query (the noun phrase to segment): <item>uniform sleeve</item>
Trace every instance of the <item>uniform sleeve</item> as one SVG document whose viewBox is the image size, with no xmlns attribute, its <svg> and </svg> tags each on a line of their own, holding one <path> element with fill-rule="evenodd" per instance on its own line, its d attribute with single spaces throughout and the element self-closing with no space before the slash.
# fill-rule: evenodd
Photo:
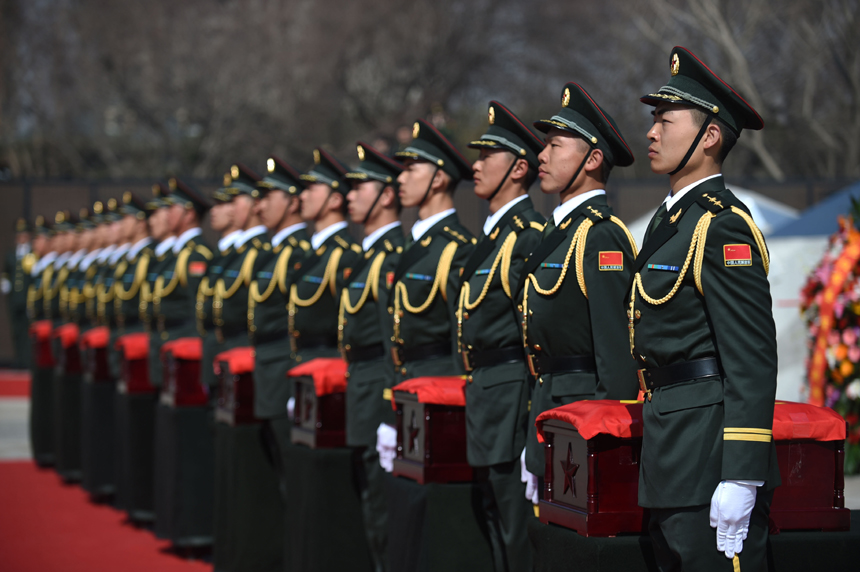
<svg viewBox="0 0 860 572">
<path fill-rule="evenodd" d="M 740 216 L 724 210 L 711 224 L 707 239 L 702 272 L 704 299 L 724 377 L 724 441 L 722 471 L 722 480 L 766 480 L 768 475 L 777 374 L 776 337 L 769 286 L 761 255 L 748 225 Z"/>
<path fill-rule="evenodd" d="M 189 256 L 186 262 L 186 268 L 182 269 L 186 277 L 188 291 L 192 299 L 196 304 L 196 297 L 201 282 L 208 272 L 211 261 L 211 256 L 207 258 L 204 251 L 198 250 L 196 247 Z"/>
<path fill-rule="evenodd" d="M 638 382 L 636 374 L 636 363 L 630 353 L 628 323 L 626 309 L 623 303 L 634 258 L 630 242 L 623 230 L 612 222 L 603 222 L 592 227 L 587 236 L 586 247 L 583 263 L 583 271 L 587 292 L 594 353 L 598 380 L 595 399 L 635 399 L 638 394 Z M 577 278 L 571 276 L 568 280 Z"/>
<path fill-rule="evenodd" d="M 386 351 L 386 361 L 391 354 L 390 349 L 393 344 L 391 339 L 393 336 L 393 320 L 388 307 L 387 303 L 390 291 L 393 286 L 393 282 L 389 283 L 388 276 L 393 276 L 400 258 L 399 254 L 387 254 L 381 267 L 378 279 L 378 299 L 376 305 L 380 322 L 380 329 L 382 333 L 382 341 Z"/>
<path fill-rule="evenodd" d="M 516 308 L 517 293 L 514 290 L 520 282 L 527 258 L 531 255 L 540 243 L 542 234 L 534 228 L 529 228 L 518 235 L 514 246 L 510 261 L 509 278 L 513 307 Z M 516 321 L 519 324 L 521 320 L 518 313 Z"/>
<path fill-rule="evenodd" d="M 451 333 L 452 355 L 454 360 L 455 370 L 458 373 L 463 373 L 463 368 L 462 359 L 458 351 L 457 342 L 458 338 L 457 315 L 459 295 L 459 287 L 461 279 L 461 272 L 468 261 L 475 247 L 470 241 L 466 243 L 458 243 L 451 266 L 446 286 L 447 304 L 451 329 Z"/>
</svg>

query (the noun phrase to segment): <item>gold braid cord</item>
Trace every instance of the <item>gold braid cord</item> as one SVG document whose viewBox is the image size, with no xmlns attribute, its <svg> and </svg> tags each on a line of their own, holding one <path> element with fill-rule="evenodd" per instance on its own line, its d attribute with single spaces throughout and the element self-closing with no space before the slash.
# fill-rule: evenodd
<svg viewBox="0 0 860 572">
<path fill-rule="evenodd" d="M 751 217 L 744 211 L 738 207 L 732 206 L 731 208 L 734 213 L 740 216 L 748 225 L 754 237 L 762 259 L 766 274 L 769 274 L 769 255 L 763 235 Z"/>
<path fill-rule="evenodd" d="M 549 289 L 542 289 L 533 273 L 529 275 L 526 281 L 526 287 L 530 281 L 534 286 L 535 291 L 544 296 L 549 296 L 555 294 L 561 286 L 566 276 L 567 271 L 569 267 L 570 260 L 576 249 L 577 256 L 575 270 L 580 288 L 587 299 L 587 294 L 582 267 L 582 257 L 584 256 L 585 238 L 589 230 L 593 224 L 592 220 L 587 218 L 578 227 L 570 244 L 564 260 L 559 278 L 553 287 Z"/>
<path fill-rule="evenodd" d="M 288 246 L 280 254 L 273 271 L 273 275 L 264 293 L 260 294 L 258 281 L 254 281 L 251 285 L 250 289 L 249 300 L 258 304 L 266 301 L 274 291 L 277 286 L 283 295 L 287 293 L 286 282 L 287 266 L 293 251 L 292 247 Z"/>
<path fill-rule="evenodd" d="M 378 301 L 378 284 L 382 266 L 387 254 L 383 251 L 378 254 L 374 259 L 369 270 L 361 296 L 355 305 L 351 305 L 348 286 L 342 290 L 338 319 L 338 347 L 343 353 L 343 338 L 344 326 L 346 322 L 345 317 L 345 313 L 353 315 L 360 311 L 366 302 L 369 295 L 372 294 L 374 301 Z"/>
<path fill-rule="evenodd" d="M 115 297 L 122 301 L 129 301 L 135 297 L 138 293 L 142 284 L 145 280 L 148 268 L 149 258 L 149 254 L 144 254 L 142 258 L 138 263 L 135 272 L 134 280 L 131 287 L 127 290 L 123 288 L 121 281 L 115 282 Z"/>
<path fill-rule="evenodd" d="M 326 287 L 331 283 L 331 290 L 333 297 L 336 293 L 336 289 L 337 269 L 343 252 L 343 248 L 337 247 L 332 252 L 327 262 L 322 281 L 317 290 L 310 298 L 306 299 L 299 298 L 297 284 L 295 283 L 291 285 L 288 306 L 288 326 L 289 330 L 292 355 L 293 359 L 301 359 L 298 355 L 298 347 L 296 342 L 295 325 L 295 316 L 297 311 L 297 307 L 309 307 L 317 303 L 325 291 Z M 321 254 L 327 248 L 323 246 L 317 252 Z"/>
<path fill-rule="evenodd" d="M 223 278 L 218 280 L 214 288 L 214 297 L 220 301 L 231 298 L 239 289 L 243 285 L 249 285 L 253 277 L 253 268 L 258 252 L 256 249 L 252 249 L 246 255 L 239 273 L 237 277 L 228 289 Z"/>
<path fill-rule="evenodd" d="M 396 340 L 400 340 L 400 316 L 402 309 L 412 314 L 424 313 L 434 302 L 437 292 L 441 291 L 441 295 L 444 301 L 447 301 L 446 287 L 451 265 L 457 249 L 458 244 L 452 241 L 446 245 L 439 259 L 437 266 L 435 279 L 430 293 L 424 303 L 418 306 L 413 306 L 408 300 L 408 291 L 404 282 L 398 281 L 395 285 L 394 312 L 394 336 Z"/>
</svg>

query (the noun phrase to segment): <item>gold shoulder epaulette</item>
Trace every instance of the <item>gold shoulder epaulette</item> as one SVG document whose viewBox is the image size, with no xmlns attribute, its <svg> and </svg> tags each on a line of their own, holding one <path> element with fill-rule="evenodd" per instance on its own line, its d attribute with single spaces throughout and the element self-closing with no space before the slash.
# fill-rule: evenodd
<svg viewBox="0 0 860 572">
<path fill-rule="evenodd" d="M 601 208 L 600 209 L 590 206 L 586 207 L 586 216 L 590 219 L 595 223 L 606 221 L 611 217 L 610 213 Z"/>
<path fill-rule="evenodd" d="M 516 226 L 521 230 L 522 230 L 526 229 L 521 219 L 516 215 L 513 216 L 513 221 Z"/>
<path fill-rule="evenodd" d="M 466 237 L 454 230 L 447 226 L 445 226 L 443 230 L 453 237 L 459 241 L 463 243 L 467 243 L 470 241 Z"/>
<path fill-rule="evenodd" d="M 343 248 L 345 249 L 349 249 L 351 247 L 350 243 L 345 240 L 341 237 L 335 234 L 334 238 L 337 243 Z"/>
<path fill-rule="evenodd" d="M 541 232 L 544 230 L 546 225 L 544 223 L 543 225 L 535 221 L 530 221 L 529 226 L 533 229 L 537 230 Z"/>
<path fill-rule="evenodd" d="M 361 246 L 357 244 L 354 243 L 350 245 L 350 249 L 359 254 L 363 252 L 363 250 Z"/>
<path fill-rule="evenodd" d="M 299 241 L 299 245 L 303 250 L 307 251 L 311 249 L 311 245 L 308 241 L 304 240 L 300 240 L 302 241 Z"/>
<path fill-rule="evenodd" d="M 725 209 L 728 205 L 724 204 L 723 201 L 708 193 L 704 193 L 699 197 L 697 199 L 697 203 L 705 209 L 712 213 L 716 214 Z"/>
<path fill-rule="evenodd" d="M 384 242 L 385 247 L 389 253 L 394 251 L 394 247 L 392 243 L 387 239 L 385 239 Z"/>
<path fill-rule="evenodd" d="M 293 236 L 289 236 L 287 240 L 293 247 L 295 247 L 299 245 L 299 241 Z"/>
</svg>

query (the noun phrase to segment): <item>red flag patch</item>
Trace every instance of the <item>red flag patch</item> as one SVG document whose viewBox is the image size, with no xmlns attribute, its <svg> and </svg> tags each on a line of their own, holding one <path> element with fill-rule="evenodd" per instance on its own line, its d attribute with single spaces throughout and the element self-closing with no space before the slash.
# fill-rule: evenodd
<svg viewBox="0 0 860 572">
<path fill-rule="evenodd" d="M 192 276 L 198 277 L 204 275 L 206 271 L 207 267 L 207 263 L 204 261 L 195 261 L 189 263 L 188 268 L 188 273 Z"/>
<path fill-rule="evenodd" d="M 751 247 L 747 244 L 728 244 L 724 246 L 724 262 L 725 266 L 751 266 Z"/>
<path fill-rule="evenodd" d="M 623 253 L 620 251 L 599 251 L 599 271 L 623 271 Z"/>
<path fill-rule="evenodd" d="M 391 288 L 394 282 L 394 272 L 387 272 L 386 277 L 386 284 L 387 288 Z"/>
<path fill-rule="evenodd" d="M 345 268 L 343 271 L 343 276 L 344 280 L 348 279 L 350 277 L 352 270 L 351 268 Z"/>
</svg>

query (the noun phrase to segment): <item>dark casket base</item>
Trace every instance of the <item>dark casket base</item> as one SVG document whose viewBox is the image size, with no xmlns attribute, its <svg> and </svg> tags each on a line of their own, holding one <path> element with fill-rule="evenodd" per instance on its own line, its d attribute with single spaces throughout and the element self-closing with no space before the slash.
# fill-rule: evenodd
<svg viewBox="0 0 860 572">
<path fill-rule="evenodd" d="M 81 457 L 82 437 L 82 374 L 78 371 L 70 372 L 57 367 L 54 373 L 54 387 L 55 469 L 62 479 L 66 482 L 76 482 L 82 479 L 82 461 Z"/>
<path fill-rule="evenodd" d="M 213 564 L 216 571 L 274 571 L 283 569 L 284 515 L 278 477 L 264 449 L 260 423 L 233 426 L 223 423 L 215 423 L 214 458 Z"/>
<path fill-rule="evenodd" d="M 200 381 L 200 360 L 189 360 L 175 358 L 171 353 L 163 357 L 164 385 L 160 398 L 162 403 L 174 407 L 193 407 L 206 405 L 208 401 L 208 395 Z"/>
<path fill-rule="evenodd" d="M 29 435 L 34 460 L 38 466 L 45 467 L 53 465 L 55 461 L 55 449 L 54 404 L 55 398 L 54 393 L 53 366 L 41 367 L 36 365 L 32 368 L 29 425 Z"/>
<path fill-rule="evenodd" d="M 388 570 L 395 572 L 405 571 L 426 572 L 443 570 L 447 572 L 477 572 L 494 570 L 491 550 L 482 514 L 482 495 L 476 483 L 429 483 L 423 485 L 409 479 L 387 475 L 386 483 L 387 503 L 389 508 L 388 523 Z M 571 569 L 567 566 L 559 569 Z"/>
<path fill-rule="evenodd" d="M 116 441 L 115 457 L 116 469 L 116 495 L 114 501 L 116 508 L 127 512 L 132 521 L 147 522 L 154 520 L 153 469 L 155 445 L 154 434 L 155 409 L 158 396 L 154 393 L 115 393 L 115 419 Z"/>
<path fill-rule="evenodd" d="M 91 374 L 85 374 L 81 397 L 81 413 L 82 417 L 81 428 L 81 444 L 82 486 L 91 496 L 100 497 L 113 494 L 115 490 L 115 420 L 114 405 L 116 393 L 115 384 L 110 382 L 93 382 Z"/>
<path fill-rule="evenodd" d="M 544 524 L 535 519 L 529 523 L 528 531 L 533 553 L 535 572 L 553 572 L 575 568 L 579 572 L 658 572 L 650 539 L 644 535 L 621 535 L 612 538 L 598 537 L 585 537 L 570 529 L 550 524 Z M 839 532 L 799 531 L 787 531 L 768 537 L 769 572 L 806 572 L 810 570 L 856 570 L 860 560 L 860 512 L 855 511 L 851 516 L 851 530 Z"/>
<path fill-rule="evenodd" d="M 364 530 L 361 502 L 354 468 L 360 461 L 360 449 L 342 448 L 311 449 L 302 445 L 286 445 L 283 451 L 287 490 L 286 525 L 285 569 L 296 571 L 370 571 L 372 566 Z"/>
<path fill-rule="evenodd" d="M 227 365 L 224 361 L 221 365 L 221 372 L 218 376 L 218 398 L 215 413 L 215 419 L 219 422 L 234 426 L 260 423 L 254 415 L 254 388 L 253 371 L 240 374 L 234 374 L 230 373 Z"/>
<path fill-rule="evenodd" d="M 187 407 L 175 408 L 160 403 L 156 409 L 155 434 L 156 451 L 154 473 L 155 535 L 181 547 L 211 546 L 214 496 L 214 448 L 212 434 L 212 413 L 207 407 Z"/>
<path fill-rule="evenodd" d="M 293 377 L 294 389 L 293 394 L 295 398 L 294 425 L 291 431 L 291 439 L 292 443 L 305 445 L 310 448 L 340 448 L 346 446 L 345 422 L 345 393 L 341 392 L 321 396 L 317 395 L 313 378 L 309 376 Z"/>
</svg>

